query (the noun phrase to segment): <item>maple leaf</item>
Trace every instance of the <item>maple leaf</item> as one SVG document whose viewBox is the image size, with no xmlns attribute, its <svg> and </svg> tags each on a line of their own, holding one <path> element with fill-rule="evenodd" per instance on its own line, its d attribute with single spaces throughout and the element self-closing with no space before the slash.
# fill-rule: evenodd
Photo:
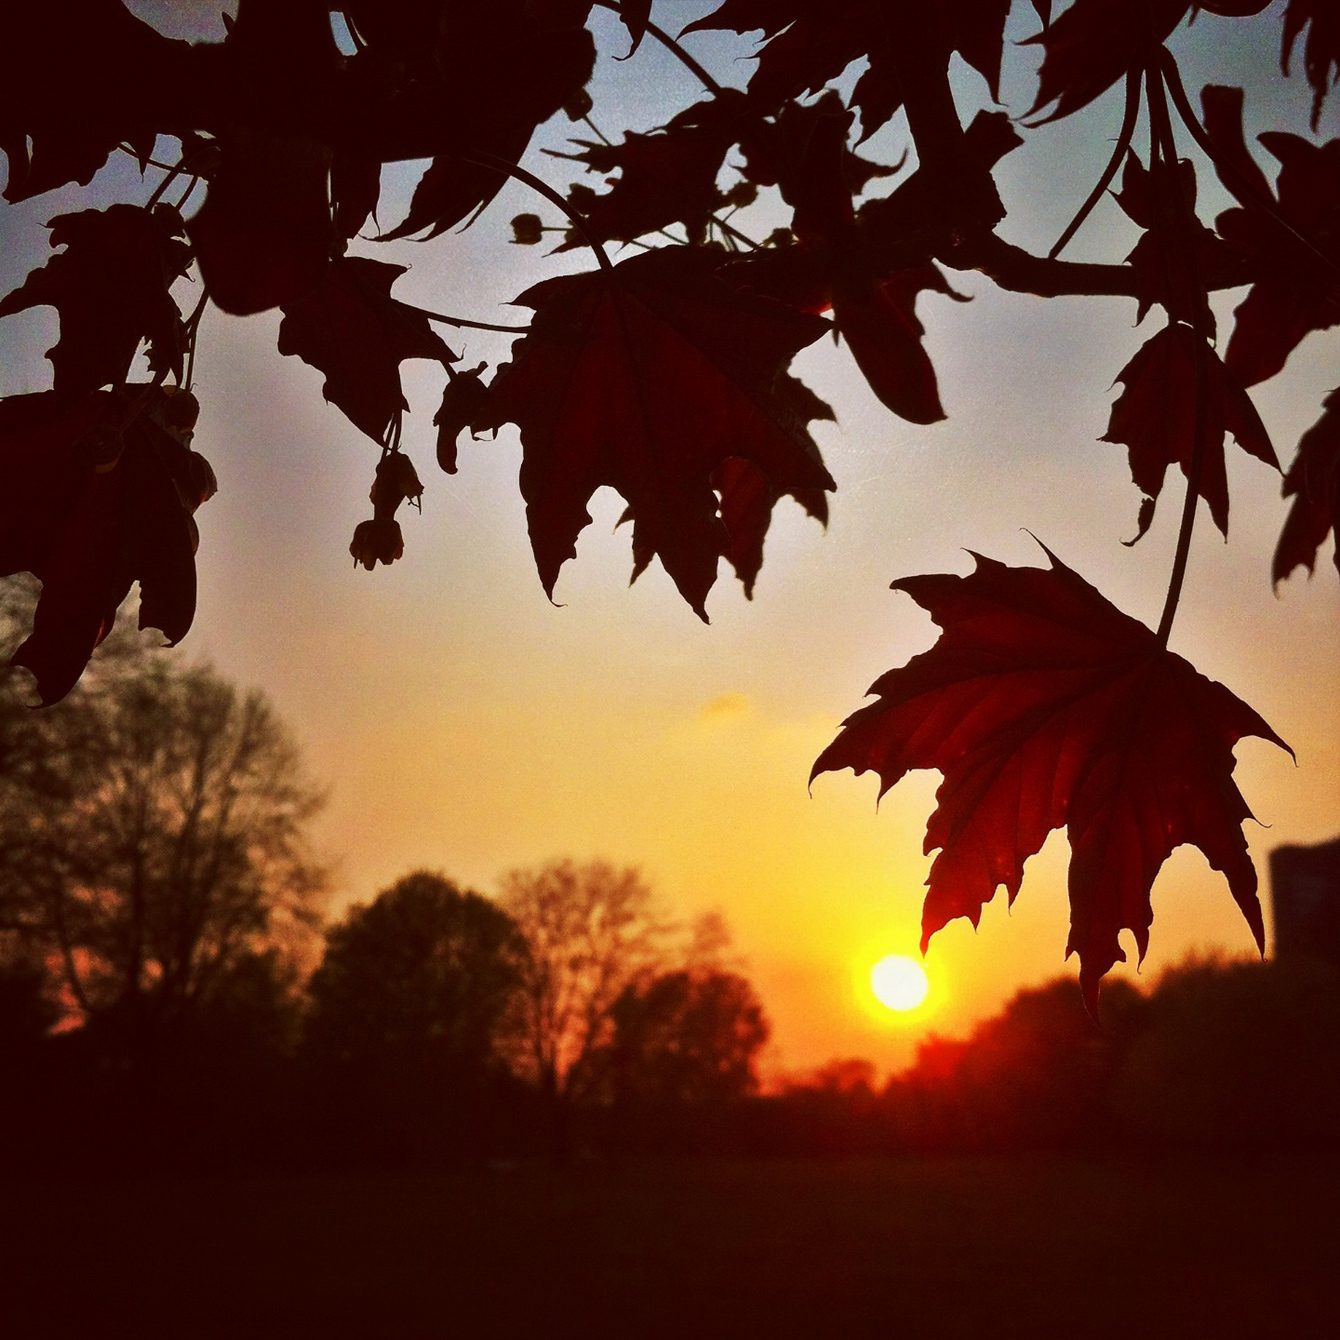
<svg viewBox="0 0 1340 1340">
<path fill-rule="evenodd" d="M 1116 377 L 1125 388 L 1113 406 L 1106 434 L 1099 440 L 1128 445 L 1132 478 L 1148 500 L 1141 512 L 1139 538 L 1148 529 L 1168 465 L 1175 463 L 1188 475 L 1194 450 L 1198 359 L 1204 360 L 1205 443 L 1199 490 L 1219 528 L 1226 536 L 1229 506 L 1224 447 L 1225 432 L 1231 432 L 1243 450 L 1279 470 L 1279 464 L 1268 435 L 1250 399 L 1208 344 L 1187 325 L 1172 323 L 1147 341 Z"/>
<path fill-rule="evenodd" d="M 595 64 L 594 41 L 582 25 L 589 5 L 534 5 L 525 0 L 498 0 L 488 5 L 453 5 L 441 11 L 437 39 L 420 50 L 417 58 L 427 66 L 418 72 L 414 124 L 429 132 L 428 142 L 416 146 L 416 155 L 434 158 L 417 185 L 406 218 L 382 237 L 387 240 L 421 234 L 426 240 L 454 226 L 491 201 L 508 179 L 504 171 L 468 159 L 481 152 L 514 165 L 524 152 L 538 126 L 559 111 L 588 82 Z"/>
<path fill-rule="evenodd" d="M 841 75 L 852 62 L 865 57 L 869 63 L 856 82 L 850 102 L 861 114 L 862 139 L 867 139 L 896 113 L 904 101 L 898 65 L 920 28 L 892 11 L 886 0 L 727 0 L 713 13 L 685 27 L 685 33 L 703 29 L 728 29 L 743 33 L 760 29 L 766 38 L 757 69 L 748 86 L 749 99 L 765 111 L 776 111 L 798 95 L 815 92 Z M 1009 0 L 943 0 L 934 7 L 924 7 L 920 20 L 934 46 L 920 50 L 909 59 L 934 61 L 955 51 L 983 75 L 998 101 L 1001 58 Z"/>
<path fill-rule="evenodd" d="M 11 660 L 33 671 L 43 704 L 62 698 L 78 679 L 93 651 L 111 629 L 118 608 L 136 580 L 140 583 L 139 627 L 158 627 L 171 643 L 186 635 L 193 619 L 196 595 L 194 555 L 198 537 L 191 513 L 216 489 L 208 463 L 188 446 L 196 408 L 193 397 L 148 386 L 132 386 L 116 393 L 99 391 L 71 400 L 52 391 L 0 399 L 0 576 L 29 570 L 43 582 L 32 631 Z"/>
<path fill-rule="evenodd" d="M 869 691 L 879 699 L 853 713 L 815 763 L 811 777 L 845 768 L 879 773 L 881 796 L 912 769 L 938 769 L 944 776 L 926 832 L 925 853 L 939 849 L 927 879 L 922 945 L 950 920 L 965 915 L 975 924 L 1001 884 L 1013 902 L 1026 864 L 1053 829 L 1066 826 L 1072 854 L 1069 872 L 1071 926 L 1067 952 L 1080 955 L 1082 985 L 1092 1010 L 1102 976 L 1124 956 L 1118 934 L 1131 930 L 1142 958 L 1148 945 L 1153 880 L 1173 848 L 1192 842 L 1224 876 L 1260 947 L 1264 944 L 1256 875 L 1241 826 L 1251 813 L 1232 779 L 1234 745 L 1245 736 L 1259 737 L 1288 748 L 1253 709 L 1160 644 L 1151 630 L 1123 613 L 1047 550 L 1051 568 L 1013 568 L 974 554 L 976 569 L 966 577 L 944 574 L 911 577 L 892 583 L 928 611 L 943 632 L 933 648 L 878 679 Z"/>
<path fill-rule="evenodd" d="M 1308 81 L 1314 92 L 1311 126 L 1314 132 L 1318 126 L 1321 110 L 1328 92 L 1340 77 L 1340 11 L 1328 0 L 1290 0 L 1284 18 L 1281 53 L 1281 62 L 1285 75 L 1289 74 L 1292 51 L 1304 28 L 1310 26 L 1304 53 L 1304 67 Z"/>
<path fill-rule="evenodd" d="M 721 257 L 707 249 L 668 248 L 642 253 L 606 271 L 546 280 L 515 300 L 536 309 L 530 332 L 514 344 L 512 362 L 499 368 L 488 395 L 488 427 L 517 423 L 523 447 L 521 478 L 531 540 L 542 584 L 550 596 L 562 564 L 574 555 L 577 536 L 590 520 L 587 503 L 596 489 L 608 484 L 624 497 L 634 524 L 634 551 L 640 562 L 656 554 L 691 607 L 706 620 L 704 601 L 731 540 L 719 513 L 712 477 L 727 458 L 745 458 L 764 473 L 776 494 L 834 488 L 796 403 L 778 379 L 794 354 L 830 329 L 827 322 L 733 290 L 714 274 Z"/>
<path fill-rule="evenodd" d="M 1148 170 L 1131 151 L 1123 170 L 1122 189 L 1114 195 L 1125 214 L 1146 231 L 1126 259 L 1141 276 L 1136 322 L 1142 322 L 1152 302 L 1158 302 L 1173 320 L 1211 331 L 1215 322 L 1206 296 L 1204 276 L 1213 272 L 1227 248 L 1224 242 L 1194 217 L 1197 189 L 1194 165 L 1188 160 L 1178 160 L 1177 165 L 1158 160 Z M 1187 265 L 1188 249 L 1195 262 Z"/>
<path fill-rule="evenodd" d="M 925 330 L 915 313 L 915 301 L 921 291 L 941 292 L 961 302 L 968 299 L 951 288 L 940 269 L 928 261 L 923 265 L 898 272 L 877 284 L 857 287 L 834 287 L 833 311 L 839 329 L 868 384 L 883 404 L 910 422 L 928 424 L 944 419 L 934 367 L 921 342 Z"/>
<path fill-rule="evenodd" d="M 1215 226 L 1222 236 L 1252 259 L 1258 278 L 1235 312 L 1235 324 L 1224 362 L 1244 385 L 1253 385 L 1279 373 L 1291 353 L 1308 333 L 1340 324 L 1340 138 L 1319 147 L 1297 136 L 1276 132 L 1261 135 L 1260 141 L 1282 164 L 1276 182 L 1277 201 L 1247 149 L 1242 128 L 1242 93 L 1239 89 L 1208 85 L 1202 93 L 1206 130 L 1216 148 L 1220 180 L 1245 206 L 1220 213 Z M 1263 201 L 1280 217 L 1274 219 L 1261 209 Z"/>
<path fill-rule="evenodd" d="M 116 203 L 104 211 L 90 210 L 57 216 L 50 221 L 51 245 L 66 249 L 27 276 L 23 284 L 0 301 L 0 317 L 39 305 L 52 305 L 60 314 L 60 339 L 46 354 L 53 366 L 55 391 L 63 395 L 77 395 L 125 380 L 141 340 L 149 341 L 148 357 L 151 370 L 180 376 L 186 337 L 180 312 L 169 291 L 173 282 L 187 273 L 191 250 L 182 238 L 183 222 L 175 209 L 161 204 L 152 210 Z"/>
<path fill-rule="evenodd" d="M 1300 439 L 1298 453 L 1284 479 L 1283 495 L 1294 499 L 1279 540 L 1272 566 L 1272 578 L 1275 584 L 1285 579 L 1299 566 L 1305 566 L 1310 574 L 1314 571 L 1318 549 L 1330 533 L 1340 537 L 1340 388 L 1325 398 L 1323 415 Z M 1340 571 L 1340 544 L 1336 545 L 1334 561 Z"/>
<path fill-rule="evenodd" d="M 331 263 L 319 284 L 297 302 L 286 306 L 278 337 L 279 353 L 298 356 L 327 375 L 323 389 L 326 399 L 336 404 L 356 426 L 381 444 L 390 441 L 407 406 L 400 380 L 400 361 L 409 358 L 425 358 L 447 363 L 456 361 L 453 353 L 431 327 L 426 315 L 390 297 L 390 286 L 408 267 L 347 255 Z"/>
<path fill-rule="evenodd" d="M 1043 45 L 1045 55 L 1039 74 L 1039 90 L 1029 116 L 1035 116 L 1046 107 L 1054 107 L 1038 124 L 1065 117 L 1088 105 L 1130 71 L 1146 66 L 1186 13 L 1191 0 L 1144 0 L 1136 5 L 1129 0 L 1079 0 L 1026 43 Z"/>
</svg>

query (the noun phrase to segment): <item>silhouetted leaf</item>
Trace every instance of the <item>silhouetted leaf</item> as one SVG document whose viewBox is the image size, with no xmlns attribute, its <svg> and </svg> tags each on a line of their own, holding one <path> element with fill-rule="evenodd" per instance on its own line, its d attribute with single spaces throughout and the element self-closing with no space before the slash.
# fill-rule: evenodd
<svg viewBox="0 0 1340 1340">
<path fill-rule="evenodd" d="M 286 306 L 278 341 L 279 353 L 298 356 L 326 374 L 323 394 L 378 443 L 390 441 L 408 404 L 400 384 L 400 362 L 408 358 L 425 358 L 447 363 L 456 359 L 423 314 L 390 297 L 390 286 L 408 268 L 349 255 L 331 263 L 318 286 L 297 302 Z"/>
<path fill-rule="evenodd" d="M 1279 470 L 1279 464 L 1265 428 L 1248 395 L 1201 337 L 1185 325 L 1171 324 L 1147 341 L 1118 375 L 1125 389 L 1113 406 L 1107 431 L 1101 440 L 1128 445 L 1132 478 L 1149 500 L 1159 497 L 1168 465 L 1178 463 L 1186 475 L 1190 469 L 1195 433 L 1198 357 L 1204 360 L 1205 424 L 1205 453 L 1199 490 L 1220 530 L 1227 535 L 1229 505 L 1224 450 L 1224 435 L 1228 431 L 1245 451 Z M 1152 508 L 1142 515 L 1141 534 L 1152 519 Z"/>
<path fill-rule="evenodd" d="M 1222 872 L 1260 947 L 1265 941 L 1255 873 L 1240 824 L 1251 815 L 1232 778 L 1235 743 L 1250 735 L 1287 747 L 1251 708 L 1161 645 L 1150 630 L 1121 612 L 1050 553 L 1051 568 L 1011 568 L 977 555 L 973 574 L 915 576 L 893 583 L 927 610 L 943 631 L 934 648 L 880 678 L 870 690 L 879 700 L 855 712 L 815 763 L 812 775 L 845 768 L 879 773 L 881 795 L 912 769 L 938 769 L 944 776 L 926 832 L 925 851 L 940 850 L 931 868 L 923 917 L 923 945 L 950 920 L 964 915 L 977 925 L 983 906 L 1003 883 L 1012 902 L 1019 889 L 1025 863 L 1052 830 L 1066 825 L 1072 853 L 1069 877 L 1071 928 L 1067 951 L 1080 954 L 1082 984 L 1092 1009 L 1101 977 L 1124 956 L 1118 933 L 1130 929 L 1143 958 L 1152 916 L 1149 891 L 1160 867 L 1176 846 L 1191 842 Z"/>
<path fill-rule="evenodd" d="M 160 205 L 151 211 L 133 205 L 115 204 L 104 211 L 91 210 L 57 216 L 50 221 L 52 247 L 67 248 L 28 276 L 23 284 L 0 301 L 0 318 L 36 305 L 52 305 L 60 313 L 60 338 L 47 355 L 53 365 L 55 390 L 63 395 L 77 395 L 125 380 L 140 342 L 147 339 L 150 370 L 180 376 L 186 339 L 180 312 L 170 293 L 171 284 L 187 272 L 191 251 L 182 237 L 183 222 L 175 209 Z"/>
<path fill-rule="evenodd" d="M 196 594 L 194 555 L 197 537 L 191 514 L 214 490 L 213 471 L 187 444 L 194 419 L 193 397 L 134 385 L 119 392 L 98 391 L 73 399 L 49 392 L 0 399 L 0 576 L 29 570 L 43 582 L 32 632 L 12 660 L 34 672 L 43 704 L 61 699 L 78 679 L 95 647 L 110 632 L 117 610 L 135 581 L 140 582 L 140 627 L 158 627 L 171 643 L 185 635 L 193 619 Z"/>
<path fill-rule="evenodd" d="M 442 401 L 433 421 L 438 430 L 436 455 L 439 466 L 447 473 L 455 473 L 457 469 L 457 439 L 462 431 L 487 425 L 489 417 L 488 403 L 489 391 L 481 376 L 487 365 L 481 362 L 476 368 L 457 371 L 450 375 L 444 391 Z"/>
<path fill-rule="evenodd" d="M 0 144 L 9 165 L 4 198 L 15 203 L 73 181 L 86 186 L 120 143 L 128 141 L 143 158 L 152 152 L 158 128 L 174 119 L 170 109 L 182 90 L 182 80 L 190 54 L 185 43 L 169 41 L 130 13 L 120 0 L 65 0 L 60 4 L 17 4 L 5 6 L 3 42 L 0 46 Z"/>
<path fill-rule="evenodd" d="M 1276 584 L 1285 579 L 1300 565 L 1313 574 L 1318 550 L 1329 533 L 1340 539 L 1340 389 L 1327 396 L 1324 414 L 1301 438 L 1297 455 L 1284 480 L 1283 495 L 1294 500 L 1279 539 L 1272 568 L 1272 578 Z M 1340 547 L 1338 543 L 1334 557 L 1336 567 L 1340 571 Z"/>
<path fill-rule="evenodd" d="M 712 485 L 713 473 L 730 457 L 746 458 L 763 472 L 776 493 L 834 487 L 791 397 L 779 393 L 779 378 L 794 354 L 829 329 L 826 322 L 732 290 L 715 277 L 716 253 L 671 247 L 632 257 L 612 270 L 544 281 L 517 299 L 537 312 L 530 333 L 514 344 L 513 362 L 500 368 L 489 393 L 491 424 L 518 423 L 524 451 L 521 478 L 532 544 L 543 586 L 551 594 L 562 563 L 574 555 L 577 535 L 591 519 L 586 504 L 598 486 L 610 485 L 625 498 L 633 521 L 635 555 L 657 555 L 692 608 L 705 619 L 704 601 L 729 542 Z"/>
<path fill-rule="evenodd" d="M 1297 136 L 1276 132 L 1262 135 L 1259 140 L 1282 164 L 1277 180 L 1277 219 L 1259 207 L 1261 199 L 1270 204 L 1270 192 L 1245 147 L 1242 131 L 1242 100 L 1238 90 L 1207 87 L 1203 94 L 1207 128 L 1225 165 L 1218 170 L 1224 185 L 1244 202 L 1244 207 L 1226 210 L 1215 222 L 1220 234 L 1252 259 L 1258 279 L 1235 312 L 1235 324 L 1224 363 L 1244 385 L 1253 385 L 1279 373 L 1293 350 L 1309 332 L 1340 324 L 1340 138 L 1319 147 Z"/>
<path fill-rule="evenodd" d="M 1064 117 L 1088 105 L 1132 70 L 1142 69 L 1181 21 L 1189 6 L 1189 0 L 1078 0 L 1028 43 L 1042 44 L 1045 54 L 1039 77 L 1039 90 L 1029 116 L 1052 107 L 1044 122 Z"/>
<path fill-rule="evenodd" d="M 587 233 L 599 240 L 632 240 L 676 222 L 683 222 L 692 237 L 704 237 L 710 216 L 725 203 L 717 182 L 724 158 L 739 134 L 739 95 L 729 91 L 724 98 L 708 100 L 688 108 L 659 130 L 646 134 L 628 131 L 621 144 L 609 145 L 583 140 L 574 141 L 579 151 L 568 156 L 603 174 L 619 173 L 599 195 L 583 187 L 572 188 L 571 200 L 583 217 Z M 572 229 L 560 250 L 585 244 L 581 234 Z"/>
<path fill-rule="evenodd" d="M 237 125 L 230 128 L 218 139 L 222 157 L 202 207 L 187 228 L 210 298 L 226 313 L 247 315 L 297 301 L 319 283 L 333 254 L 335 235 L 327 192 L 332 155 L 327 147 L 310 137 L 274 134 Z"/>
</svg>

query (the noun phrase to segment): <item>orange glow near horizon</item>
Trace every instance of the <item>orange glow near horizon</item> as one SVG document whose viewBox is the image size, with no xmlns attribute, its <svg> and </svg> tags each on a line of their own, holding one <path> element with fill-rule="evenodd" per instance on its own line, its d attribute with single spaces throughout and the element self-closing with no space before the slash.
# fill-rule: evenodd
<svg viewBox="0 0 1340 1340">
<path fill-rule="evenodd" d="M 444 371 L 426 360 L 406 361 L 404 445 L 426 486 L 421 511 L 402 510 L 405 557 L 370 574 L 350 562 L 349 538 L 366 513 L 377 447 L 323 399 L 320 373 L 275 351 L 280 314 L 204 317 L 195 379 L 202 410 L 194 446 L 213 464 L 220 490 L 199 513 L 199 613 L 183 652 L 270 696 L 331 799 L 314 832 L 334 871 L 331 918 L 416 869 L 440 870 L 461 886 L 491 894 L 505 871 L 567 856 L 640 867 L 672 922 L 719 910 L 773 1027 L 764 1073 L 802 1075 L 836 1058 L 866 1057 L 883 1073 L 905 1067 L 930 1032 L 963 1037 L 1018 991 L 1066 974 L 1068 842 L 1058 831 L 1029 862 L 1013 908 L 1002 889 L 983 910 L 980 932 L 962 918 L 937 933 L 928 952 L 929 994 L 915 1009 L 892 1011 L 875 998 L 870 969 L 889 955 L 916 956 L 937 772 L 913 772 L 876 803 L 878 780 L 845 772 L 806 782 L 813 762 L 877 677 L 933 645 L 936 627 L 891 581 L 914 573 L 967 572 L 970 549 L 1018 567 L 1045 562 L 1033 534 L 1129 615 L 1156 627 L 1176 543 L 1183 484 L 1175 467 L 1149 534 L 1129 548 L 1140 502 L 1123 449 L 1103 440 L 1117 374 L 1152 331 L 1125 298 L 1045 300 L 999 289 L 982 275 L 951 275 L 966 304 L 929 290 L 917 301 L 947 418 L 925 428 L 903 422 L 877 402 L 846 351 L 825 338 L 803 351 L 792 369 L 837 415 L 812 427 L 837 486 L 827 530 L 784 497 L 768 530 L 765 561 L 751 600 L 724 566 L 702 624 L 657 563 L 628 588 L 632 558 L 622 499 L 603 489 L 550 603 L 537 579 L 517 477 L 522 453 L 515 429 L 460 443 L 460 471 L 448 477 L 433 466 Z M 1276 472 L 1235 446 L 1227 453 L 1231 538 L 1201 516 L 1170 647 L 1252 706 L 1297 752 L 1297 762 L 1260 739 L 1240 743 L 1235 778 L 1259 823 L 1245 828 L 1267 902 L 1266 857 L 1278 844 L 1323 842 L 1340 830 L 1340 598 L 1328 540 L 1311 581 L 1300 571 L 1272 592 L 1269 561 L 1288 507 Z M 587 255 L 513 245 L 508 219 L 540 208 L 530 188 L 509 181 L 476 226 L 427 241 L 353 239 L 350 252 L 406 266 L 396 298 L 475 320 L 517 322 L 509 300 L 540 280 L 591 265 Z M 1044 255 L 1100 174 L 1123 111 L 1117 86 L 1082 116 L 1038 128 L 995 169 L 1012 242 Z M 1196 849 L 1178 849 L 1153 885 L 1154 922 L 1142 985 L 1191 955 L 1253 956 L 1253 939 L 1224 882 Z M 593 94 L 609 129 L 651 130 L 700 97 L 695 78 L 657 43 L 643 42 L 634 61 L 600 60 Z M 1250 391 L 1285 465 L 1336 382 L 1340 328 L 1308 335 L 1283 374 Z M 1188 89 L 1225 78 L 1226 54 L 1244 69 L 1275 70 L 1277 24 L 1203 15 L 1172 38 Z M 47 386 L 55 309 L 39 308 L 0 321 L 0 393 Z M 0 294 L 48 257 L 48 235 L 26 202 L 0 213 Z M 1073 245 L 1075 260 L 1119 260 L 1139 233 L 1108 194 Z M 570 137 L 586 133 L 561 114 L 539 132 L 522 164 L 561 187 Z M 90 192 L 63 191 L 34 207 L 48 212 L 102 205 L 139 176 L 129 155 L 116 155 Z M 733 35 L 698 31 L 687 42 L 719 79 L 738 86 L 753 69 Z M 1039 46 L 1013 48 L 1000 98 L 1017 115 L 1034 100 Z M 465 366 L 510 359 L 511 336 L 467 329 L 450 337 Z M 382 223 L 402 218 L 423 164 L 389 164 L 383 176 Z M 982 78 L 960 61 L 955 86 L 964 122 L 994 103 Z M 892 164 L 907 146 L 898 121 L 861 151 Z M 1286 121 L 1306 127 L 1311 95 L 1297 78 L 1270 96 L 1293 99 Z M 787 220 L 760 203 L 735 221 L 761 237 Z M 623 56 L 629 43 L 618 17 L 595 10 L 608 51 Z M 1224 292 L 1212 304 L 1226 339 L 1241 293 Z M 681 0 L 675 25 L 710 12 L 716 0 Z M 1032 7 L 1015 5 L 1011 41 L 1031 31 Z M 1201 191 L 1227 205 L 1213 172 L 1202 166 Z M 1112 974 L 1136 982 L 1135 953 Z"/>
</svg>

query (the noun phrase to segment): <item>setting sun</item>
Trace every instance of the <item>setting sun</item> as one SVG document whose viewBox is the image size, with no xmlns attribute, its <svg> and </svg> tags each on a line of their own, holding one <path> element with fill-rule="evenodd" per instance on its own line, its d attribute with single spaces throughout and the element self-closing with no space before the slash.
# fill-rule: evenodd
<svg viewBox="0 0 1340 1340">
<path fill-rule="evenodd" d="M 883 958 L 873 965 L 870 975 L 871 988 L 881 1004 L 892 1011 L 903 1012 L 915 1009 L 923 1003 L 929 990 L 927 975 L 922 965 L 914 959 L 903 955 L 891 955 Z"/>
</svg>

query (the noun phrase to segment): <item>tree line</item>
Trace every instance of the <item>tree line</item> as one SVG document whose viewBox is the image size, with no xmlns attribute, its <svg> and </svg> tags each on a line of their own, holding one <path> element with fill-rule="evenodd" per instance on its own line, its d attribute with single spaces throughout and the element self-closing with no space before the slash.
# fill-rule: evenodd
<svg viewBox="0 0 1340 1340">
<path fill-rule="evenodd" d="M 323 798 L 268 700 L 119 632 L 108 639 L 83 683 L 59 707 L 30 712 L 19 671 L 0 682 L 0 1060 L 8 1079 L 2 1143 L 16 1165 L 36 1168 L 427 1167 L 462 1158 L 628 1153 L 858 1154 L 1201 1146 L 1262 1149 L 1333 1142 L 1340 1118 L 1340 977 L 1326 963 L 1194 964 L 1167 975 L 1147 994 L 1117 982 L 1104 995 L 1100 1028 L 1069 980 L 1022 992 L 966 1040 L 928 1039 L 911 1067 L 880 1086 L 870 1062 L 843 1060 L 763 1094 L 757 1066 L 770 1029 L 756 990 L 731 958 L 725 925 L 710 915 L 688 929 L 669 923 L 637 870 L 565 860 L 507 875 L 495 899 L 459 887 L 441 873 L 415 871 L 326 925 L 327 874 L 306 835 Z M 17 636 L 32 590 L 0 583 L 0 640 Z"/>
</svg>

